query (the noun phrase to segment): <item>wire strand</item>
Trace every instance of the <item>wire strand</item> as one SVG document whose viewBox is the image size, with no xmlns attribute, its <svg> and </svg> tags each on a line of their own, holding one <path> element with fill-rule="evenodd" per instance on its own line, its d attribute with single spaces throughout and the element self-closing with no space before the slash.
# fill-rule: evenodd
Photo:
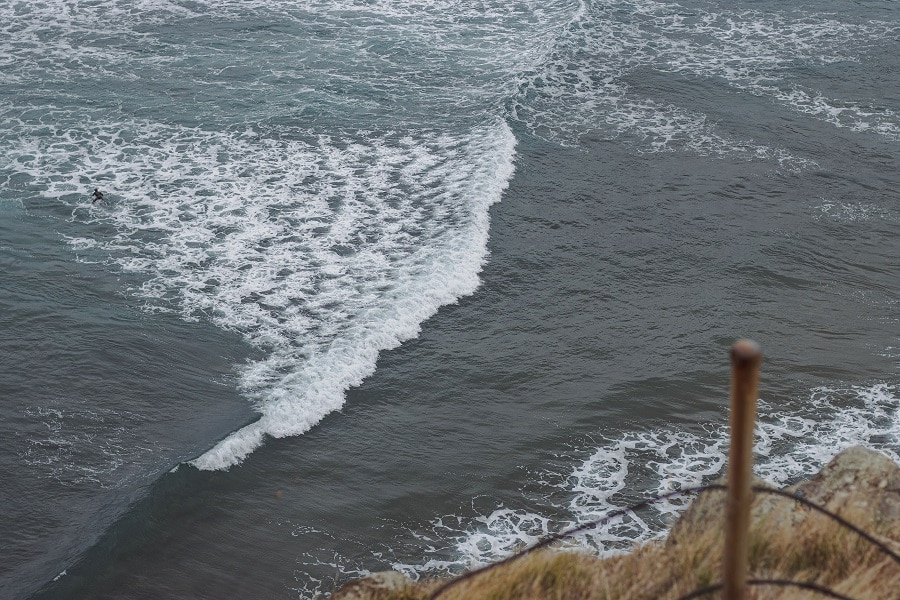
<svg viewBox="0 0 900 600">
<path fill-rule="evenodd" d="M 675 497 L 714 490 L 721 491 L 727 490 L 727 486 L 722 484 L 711 484 L 685 488 L 650 498 L 626 508 L 613 511 L 603 517 L 568 530 L 549 536 L 532 546 L 498 561 L 468 572 L 444 583 L 431 593 L 428 600 L 435 600 L 449 589 L 482 573 L 518 559 L 534 551 L 547 546 L 555 542 L 594 528 L 615 518 L 635 511 L 660 501 Z M 753 492 L 776 495 L 787 498 L 820 512 L 856 533 L 900 564 L 900 556 L 885 544 L 863 530 L 825 508 L 802 497 L 778 489 L 762 486 L 752 486 Z M 785 580 L 748 580 L 748 585 L 751 581 L 764 582 L 762 581 L 781 582 L 781 585 L 817 585 Z M 825 588 L 821 588 L 825 594 L 837 594 Z M 836 598 L 847 598 L 839 595 L 832 595 Z M 685 598 L 697 597 L 689 596 Z"/>
</svg>

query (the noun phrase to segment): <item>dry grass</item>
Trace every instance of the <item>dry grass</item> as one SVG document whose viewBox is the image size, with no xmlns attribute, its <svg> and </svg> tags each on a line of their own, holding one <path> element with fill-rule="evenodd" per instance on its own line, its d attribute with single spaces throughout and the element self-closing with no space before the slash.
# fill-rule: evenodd
<svg viewBox="0 0 900 600">
<path fill-rule="evenodd" d="M 482 573 L 449 589 L 440 596 L 441 600 L 641 600 L 676 599 L 694 590 L 720 581 L 720 564 L 724 543 L 721 525 L 721 499 L 709 498 L 695 504 L 665 541 L 644 545 L 630 554 L 601 559 L 576 552 L 553 550 L 539 551 Z M 849 530 L 823 515 L 793 506 L 790 501 L 783 501 L 786 509 L 758 513 L 752 528 L 750 545 L 751 579 L 775 578 L 817 583 L 849 597 L 861 600 L 900 600 L 900 564 Z M 886 542 L 900 554 L 900 524 L 896 520 L 873 517 L 878 511 L 859 509 L 860 502 L 832 506 L 846 519 Z M 378 591 L 376 595 L 343 595 L 343 589 L 334 595 L 334 599 L 401 600 L 425 600 L 443 581 L 404 584 L 400 589 Z M 753 599 L 821 599 L 821 594 L 795 588 L 773 587 L 752 587 L 748 596 Z"/>
</svg>

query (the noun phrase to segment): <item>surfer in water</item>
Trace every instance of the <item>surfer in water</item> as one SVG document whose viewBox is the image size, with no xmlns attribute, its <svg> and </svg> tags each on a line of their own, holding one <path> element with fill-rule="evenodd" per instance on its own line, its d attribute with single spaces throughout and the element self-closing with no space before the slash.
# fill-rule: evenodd
<svg viewBox="0 0 900 600">
<path fill-rule="evenodd" d="M 103 200 L 103 196 L 102 192 L 100 192 L 98 188 L 95 188 L 93 193 L 92 194 L 93 199 L 91 203 L 92 204 L 96 203 L 98 201 Z"/>
</svg>

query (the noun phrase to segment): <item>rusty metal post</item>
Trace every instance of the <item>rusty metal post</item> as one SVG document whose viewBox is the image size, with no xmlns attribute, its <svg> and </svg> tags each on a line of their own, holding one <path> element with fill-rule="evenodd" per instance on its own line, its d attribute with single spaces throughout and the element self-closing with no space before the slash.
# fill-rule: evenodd
<svg viewBox="0 0 900 600">
<path fill-rule="evenodd" d="M 759 370 L 762 356 L 759 346 L 750 340 L 738 340 L 733 345 L 730 352 L 732 371 L 731 382 L 730 443 L 728 459 L 726 522 L 724 557 L 723 561 L 724 579 L 724 599 L 729 600 L 745 600 L 748 562 L 748 535 L 750 515 L 753 435 L 755 423 Z"/>
</svg>

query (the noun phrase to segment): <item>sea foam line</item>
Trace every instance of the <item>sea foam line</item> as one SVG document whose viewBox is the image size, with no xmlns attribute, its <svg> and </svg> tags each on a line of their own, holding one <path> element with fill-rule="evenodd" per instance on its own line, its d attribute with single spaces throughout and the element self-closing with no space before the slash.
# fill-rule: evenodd
<svg viewBox="0 0 900 600">
<path fill-rule="evenodd" d="M 458 188 L 451 193 L 469 199 L 468 216 L 454 236 L 434 246 L 424 246 L 413 251 L 415 268 L 394 281 L 387 300 L 366 308 L 366 317 L 353 322 L 342 334 L 320 348 L 309 350 L 309 355 L 300 363 L 294 355 L 295 349 L 277 351 L 268 359 L 252 365 L 244 374 L 245 387 L 252 389 L 266 388 L 265 398 L 258 406 L 262 415 L 259 420 L 230 435 L 190 464 L 200 469 L 226 469 L 242 460 L 269 436 L 277 438 L 301 434 L 307 431 L 324 416 L 342 406 L 346 391 L 374 372 L 379 351 L 393 348 L 418 335 L 421 323 L 437 312 L 438 308 L 475 291 L 479 283 L 478 275 L 486 258 L 489 227 L 489 207 L 499 200 L 512 175 L 515 138 L 505 123 L 496 129 L 496 146 L 481 148 L 477 163 L 469 178 L 455 181 Z M 285 362 L 297 364 L 299 368 L 284 375 L 277 375 Z"/>
<path fill-rule="evenodd" d="M 391 567 L 415 579 L 480 566 L 503 559 L 553 533 L 590 522 L 649 497 L 710 482 L 723 474 L 728 450 L 728 432 L 725 424 L 706 424 L 703 433 L 664 428 L 624 433 L 586 452 L 587 456 L 562 472 L 545 474 L 531 503 L 545 506 L 538 511 L 499 505 L 488 512 L 440 516 L 424 529 L 430 549 L 423 562 L 395 561 Z M 873 385 L 813 388 L 804 402 L 779 403 L 778 408 L 761 399 L 755 438 L 755 474 L 776 485 L 785 486 L 813 475 L 841 450 L 858 444 L 883 452 L 900 464 L 900 401 L 895 384 L 879 383 Z M 637 514 L 631 513 L 583 533 L 571 540 L 574 546 L 602 556 L 630 550 L 636 544 L 666 535 L 668 526 L 684 511 L 692 498 L 671 498 Z"/>
<path fill-rule="evenodd" d="M 24 121 L 18 145 L 1 152 L 15 162 L 17 175 L 41 195 L 72 206 L 72 221 L 114 227 L 95 239 L 73 236 L 68 240 L 82 260 L 100 261 L 133 275 L 131 293 L 145 301 L 147 310 L 175 311 L 188 320 L 204 319 L 238 334 L 265 353 L 266 358 L 242 368 L 241 388 L 260 412 L 260 420 L 234 433 L 192 463 L 200 469 L 223 469 L 238 463 L 269 436 L 300 435 L 343 404 L 345 391 L 372 373 L 379 353 L 417 335 L 422 321 L 478 287 L 478 274 L 487 255 L 490 206 L 499 200 L 511 177 L 516 140 L 506 123 L 499 119 L 455 134 L 424 130 L 332 133 L 294 132 L 290 139 L 268 137 L 258 130 L 205 131 L 189 127 L 133 120 L 118 122 L 88 116 L 52 137 L 34 134 Z M 92 208 L 78 192 L 90 181 L 107 181 L 108 201 Z"/>
<path fill-rule="evenodd" d="M 593 130 L 632 140 L 639 150 L 651 153 L 685 149 L 695 154 L 772 161 L 789 170 L 802 170 L 816 166 L 811 160 L 749 139 L 737 139 L 720 131 L 715 121 L 690 107 L 644 97 L 629 84 L 631 76 L 644 70 L 681 74 L 722 82 L 738 92 L 770 99 L 777 104 L 839 127 L 896 139 L 900 133 L 898 114 L 878 98 L 864 103 L 832 98 L 796 83 L 792 74 L 805 65 L 822 66 L 847 61 L 859 63 L 868 50 L 891 39 L 900 26 L 889 22 L 841 22 L 836 16 L 787 11 L 774 14 L 743 10 L 701 9 L 652 0 L 584 0 L 576 16 L 559 35 L 542 68 L 524 74 L 510 113 L 536 135 L 567 145 L 577 144 L 578 137 Z"/>
</svg>

